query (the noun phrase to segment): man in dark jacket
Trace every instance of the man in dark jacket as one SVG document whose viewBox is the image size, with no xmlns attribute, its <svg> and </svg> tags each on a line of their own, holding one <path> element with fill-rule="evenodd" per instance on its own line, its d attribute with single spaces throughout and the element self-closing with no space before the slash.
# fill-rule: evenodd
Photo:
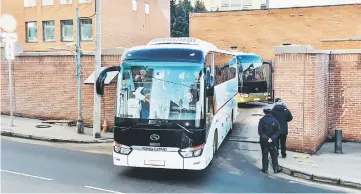
<svg viewBox="0 0 361 194">
<path fill-rule="evenodd" d="M 288 122 L 290 122 L 293 118 L 292 114 L 291 113 L 287 108 L 283 102 L 282 99 L 278 98 L 275 101 L 275 105 L 273 109 L 272 110 L 272 115 L 277 119 L 280 124 L 281 129 L 281 133 L 278 140 L 277 141 L 276 146 L 278 150 L 279 148 L 279 143 L 281 146 L 281 152 L 282 158 L 286 158 L 286 141 L 288 133 Z M 278 156 L 278 152 L 277 150 L 277 154 Z"/>
<path fill-rule="evenodd" d="M 262 172 L 267 173 L 268 169 L 268 154 L 269 152 L 271 156 L 274 173 L 279 173 L 280 171 L 278 164 L 277 151 L 275 144 L 276 140 L 277 140 L 280 133 L 280 127 L 278 121 L 271 114 L 272 109 L 264 109 L 265 116 L 260 119 L 258 126 L 258 131 L 260 138 L 260 142 L 262 153 Z"/>
</svg>

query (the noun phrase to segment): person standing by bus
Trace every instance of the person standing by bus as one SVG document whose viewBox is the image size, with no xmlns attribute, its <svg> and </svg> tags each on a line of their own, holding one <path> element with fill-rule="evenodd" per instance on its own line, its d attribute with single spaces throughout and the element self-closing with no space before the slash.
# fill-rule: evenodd
<svg viewBox="0 0 361 194">
<path fill-rule="evenodd" d="M 262 111 L 266 114 L 260 120 L 258 126 L 258 131 L 260 138 L 260 143 L 262 154 L 262 172 L 267 173 L 268 169 L 268 154 L 269 152 L 271 156 L 274 173 L 279 173 L 280 171 L 278 164 L 277 151 L 275 143 L 280 133 L 280 126 L 278 121 L 271 114 L 272 110 L 270 109 L 265 109 Z"/>
<path fill-rule="evenodd" d="M 275 101 L 275 105 L 272 110 L 272 114 L 277 120 L 280 124 L 281 129 L 281 133 L 276 143 L 277 151 L 277 157 L 279 154 L 278 150 L 280 144 L 282 158 L 286 158 L 286 143 L 288 132 L 288 122 L 290 122 L 293 118 L 292 114 L 291 113 L 280 98 L 276 98 Z"/>
</svg>

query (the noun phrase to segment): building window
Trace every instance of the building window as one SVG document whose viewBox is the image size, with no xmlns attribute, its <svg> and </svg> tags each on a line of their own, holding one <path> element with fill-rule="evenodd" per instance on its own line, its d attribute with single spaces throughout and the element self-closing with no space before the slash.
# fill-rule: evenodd
<svg viewBox="0 0 361 194">
<path fill-rule="evenodd" d="M 54 4 L 53 0 L 42 0 L 42 6 L 50 6 L 54 5 Z"/>
<path fill-rule="evenodd" d="M 25 23 L 26 29 L 26 41 L 29 42 L 37 42 L 38 40 L 38 39 L 37 22 L 27 22 Z"/>
<path fill-rule="evenodd" d="M 137 0 L 132 0 L 132 9 L 133 11 L 137 11 Z"/>
<path fill-rule="evenodd" d="M 74 40 L 73 35 L 73 20 L 61 20 L 61 41 L 72 41 Z"/>
<path fill-rule="evenodd" d="M 59 4 L 72 4 L 72 0 L 59 0 Z"/>
<path fill-rule="evenodd" d="M 92 40 L 92 20 L 90 19 L 83 19 L 80 21 L 81 25 L 81 40 Z"/>
<path fill-rule="evenodd" d="M 92 1 L 90 0 L 78 0 L 79 5 L 81 3 L 90 3 Z"/>
<path fill-rule="evenodd" d="M 149 10 L 150 12 L 149 8 L 150 10 L 149 3 L 145 3 L 145 14 L 149 15 Z"/>
<path fill-rule="evenodd" d="M 36 6 L 36 0 L 24 0 L 24 7 L 32 7 Z"/>
<path fill-rule="evenodd" d="M 43 21 L 43 33 L 44 41 L 46 42 L 50 42 L 55 41 L 55 21 L 53 20 L 51 21 Z"/>
</svg>

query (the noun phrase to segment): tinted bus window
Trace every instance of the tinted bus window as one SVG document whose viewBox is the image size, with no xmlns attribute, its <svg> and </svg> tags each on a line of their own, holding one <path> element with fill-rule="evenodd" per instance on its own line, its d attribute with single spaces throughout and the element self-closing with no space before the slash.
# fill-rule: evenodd
<svg viewBox="0 0 361 194">
<path fill-rule="evenodd" d="M 158 48 L 156 49 L 148 49 L 133 51 L 129 51 L 124 58 L 124 60 L 139 60 L 160 61 L 164 61 L 183 62 L 188 62 L 203 63 L 204 59 L 203 51 L 191 49 L 171 48 Z"/>
<path fill-rule="evenodd" d="M 225 54 L 219 53 L 215 53 L 215 78 L 215 86 L 225 82 L 232 79 L 236 77 L 236 58 L 232 55 Z"/>
</svg>

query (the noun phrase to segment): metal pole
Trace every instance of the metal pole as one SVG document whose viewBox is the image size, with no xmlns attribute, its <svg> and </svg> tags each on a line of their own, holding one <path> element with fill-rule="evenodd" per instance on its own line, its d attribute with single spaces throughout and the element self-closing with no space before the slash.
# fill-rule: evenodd
<svg viewBox="0 0 361 194">
<path fill-rule="evenodd" d="M 93 127 L 93 137 L 98 138 L 100 138 L 101 134 L 100 131 L 101 131 L 100 127 L 101 123 L 100 120 L 101 104 L 101 100 L 100 96 L 96 93 L 96 86 L 95 82 L 99 75 L 101 67 L 101 0 L 96 0 L 96 39 L 95 43 L 96 41 L 95 49 L 96 47 L 95 60 L 95 69 L 94 90 L 94 98 Z"/>
<path fill-rule="evenodd" d="M 338 153 L 342 154 L 342 129 L 338 128 L 335 131 L 335 151 L 333 152 Z"/>
<path fill-rule="evenodd" d="M 12 60 L 8 59 L 9 76 L 9 91 L 10 95 L 9 93 L 10 103 L 10 126 L 14 126 L 13 123 L 13 99 L 12 78 L 12 66 L 11 61 Z M 11 44 L 13 43 L 9 43 L 7 44 Z"/>
<path fill-rule="evenodd" d="M 76 72 L 77 76 L 78 92 L 78 106 L 77 131 L 79 134 L 83 134 L 84 132 L 84 128 L 82 116 L 82 104 L 81 91 L 82 93 L 81 86 L 81 81 L 82 77 L 81 72 L 81 57 L 80 40 L 81 36 L 80 35 L 80 27 L 79 14 L 79 10 L 80 9 L 76 8 L 76 29 L 77 27 L 76 36 Z"/>
</svg>

